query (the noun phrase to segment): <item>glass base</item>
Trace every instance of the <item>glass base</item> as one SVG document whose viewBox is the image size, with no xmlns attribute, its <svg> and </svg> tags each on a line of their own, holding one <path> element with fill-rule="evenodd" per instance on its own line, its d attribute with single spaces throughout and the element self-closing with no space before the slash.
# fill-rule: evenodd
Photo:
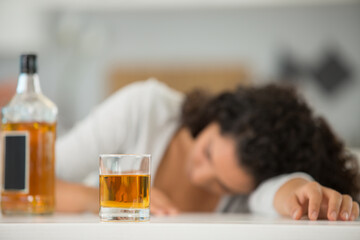
<svg viewBox="0 0 360 240">
<path fill-rule="evenodd" d="M 148 209 L 141 209 L 121 208 L 116 208 L 100 207 L 100 213 L 99 211 L 100 220 L 103 221 L 117 221 L 134 222 L 138 222 L 149 221 L 150 219 L 150 210 Z"/>
</svg>

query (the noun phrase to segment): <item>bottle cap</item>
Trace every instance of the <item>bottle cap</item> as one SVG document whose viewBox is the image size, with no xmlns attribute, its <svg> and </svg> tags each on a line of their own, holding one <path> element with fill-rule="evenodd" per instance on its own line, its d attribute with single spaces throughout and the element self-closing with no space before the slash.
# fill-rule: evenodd
<svg viewBox="0 0 360 240">
<path fill-rule="evenodd" d="M 22 54 L 20 57 L 20 73 L 25 73 L 32 74 L 37 73 L 37 58 L 36 54 Z"/>
</svg>

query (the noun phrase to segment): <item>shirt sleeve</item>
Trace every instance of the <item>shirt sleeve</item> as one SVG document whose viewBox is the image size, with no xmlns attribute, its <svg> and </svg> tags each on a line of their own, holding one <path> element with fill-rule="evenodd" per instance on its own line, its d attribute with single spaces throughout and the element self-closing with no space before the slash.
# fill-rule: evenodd
<svg viewBox="0 0 360 240">
<path fill-rule="evenodd" d="M 123 150 L 128 135 L 135 134 L 135 125 L 139 118 L 142 106 L 142 100 L 146 94 L 146 82 L 140 82 L 121 89 L 110 97 L 95 109 L 90 115 L 80 122 L 67 134 L 59 139 L 56 143 L 56 169 L 57 177 L 65 180 L 78 182 L 82 181 L 92 172 L 97 171 L 99 164 L 99 154 L 106 153 L 117 153 Z"/>
<path fill-rule="evenodd" d="M 260 184 L 254 192 L 250 196 L 248 201 L 250 212 L 255 213 L 259 213 L 259 214 L 276 216 L 278 214 L 274 207 L 273 202 L 275 195 L 278 190 L 283 184 L 292 179 L 299 178 L 303 178 L 309 181 L 313 181 L 313 178 L 309 175 L 305 173 L 300 172 L 296 172 L 296 173 L 280 175 L 269 179 Z"/>
</svg>

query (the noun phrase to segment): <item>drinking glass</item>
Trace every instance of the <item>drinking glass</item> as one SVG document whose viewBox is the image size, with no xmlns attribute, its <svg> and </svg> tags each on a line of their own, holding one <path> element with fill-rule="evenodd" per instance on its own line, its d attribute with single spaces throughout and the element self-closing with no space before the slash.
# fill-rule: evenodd
<svg viewBox="0 0 360 240">
<path fill-rule="evenodd" d="M 99 216 L 102 221 L 148 221 L 150 218 L 150 173 L 151 155 L 145 154 L 100 154 L 99 173 L 99 179 L 100 207 Z"/>
</svg>

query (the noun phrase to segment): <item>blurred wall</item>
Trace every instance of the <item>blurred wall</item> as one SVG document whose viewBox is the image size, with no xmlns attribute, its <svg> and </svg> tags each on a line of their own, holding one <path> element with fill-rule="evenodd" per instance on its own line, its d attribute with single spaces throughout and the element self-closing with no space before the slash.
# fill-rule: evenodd
<svg viewBox="0 0 360 240">
<path fill-rule="evenodd" d="M 33 24 L 42 23 L 34 28 L 36 36 L 31 37 L 32 45 L 27 46 L 40 52 L 40 73 L 44 92 L 58 104 L 60 111 L 60 132 L 64 133 L 77 121 L 85 116 L 106 95 L 108 70 L 116 66 L 156 64 L 163 66 L 171 66 L 180 64 L 230 62 L 242 63 L 249 68 L 257 84 L 265 83 L 277 77 L 279 57 L 285 51 L 290 51 L 297 57 L 308 63 L 319 61 L 323 52 L 330 46 L 335 46 L 352 70 L 352 81 L 342 86 L 336 93 L 330 96 L 323 93 L 316 84 L 310 81 L 299 81 L 298 85 L 319 113 L 324 114 L 349 145 L 360 146 L 360 53 L 360 3 L 350 4 L 330 4 L 287 6 L 230 7 L 185 9 L 119 10 L 83 10 L 49 9 L 42 11 L 33 10 L 38 16 L 28 25 L 23 25 L 28 29 Z M 18 70 L 18 54 L 27 49 L 14 46 L 10 50 L 0 46 L 0 80 L 16 77 Z M 15 26 L 16 31 L 21 31 L 21 23 Z M 17 16 L 14 10 L 12 17 Z M 0 27 L 7 25 L 2 22 Z M 0 41 L 4 45 L 7 41 Z"/>
</svg>

